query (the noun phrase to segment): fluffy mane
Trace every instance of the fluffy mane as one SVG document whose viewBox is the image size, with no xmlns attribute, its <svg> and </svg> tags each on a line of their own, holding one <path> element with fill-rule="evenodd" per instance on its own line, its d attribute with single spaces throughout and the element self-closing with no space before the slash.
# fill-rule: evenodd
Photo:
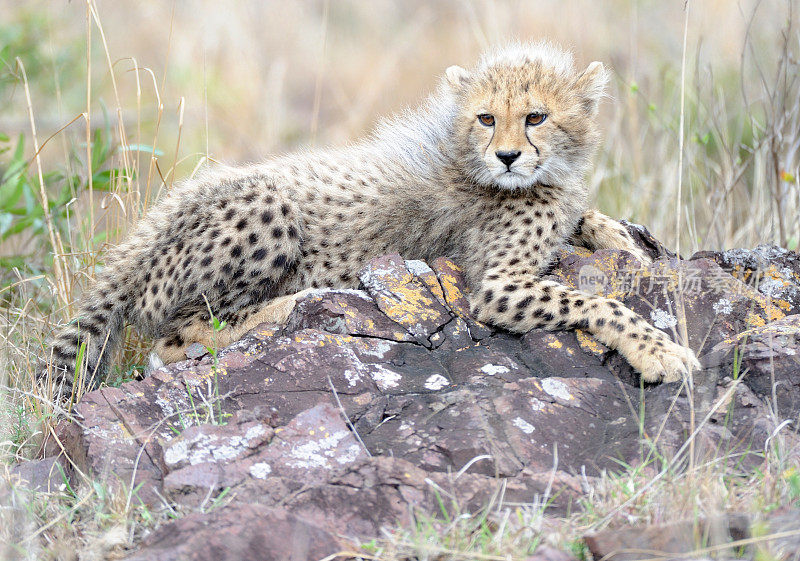
<svg viewBox="0 0 800 561">
<path fill-rule="evenodd" d="M 443 78 L 437 89 L 416 107 L 406 109 L 391 117 L 380 120 L 377 124 L 374 131 L 360 146 L 374 151 L 377 147 L 381 156 L 386 156 L 389 161 L 400 160 L 403 166 L 414 170 L 415 175 L 434 178 L 438 172 L 452 160 L 452 138 L 454 134 L 454 124 L 458 111 L 456 97 Z"/>
</svg>

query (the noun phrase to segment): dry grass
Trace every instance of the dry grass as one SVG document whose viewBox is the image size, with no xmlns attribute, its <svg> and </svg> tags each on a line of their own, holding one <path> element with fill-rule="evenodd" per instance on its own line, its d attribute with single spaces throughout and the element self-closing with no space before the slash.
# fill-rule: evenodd
<svg viewBox="0 0 800 561">
<path fill-rule="evenodd" d="M 800 235 L 800 39 L 797 2 L 726 1 L 683 2 L 544 2 L 451 0 L 432 4 L 420 1 L 216 2 L 69 2 L 0 0 L 0 134 L 8 135 L 0 161 L 0 270 L 0 465 L 33 456 L 54 415 L 47 388 L 37 388 L 32 377 L 52 326 L 68 320 L 77 297 L 101 265 L 107 244 L 118 241 L 161 192 L 210 161 L 244 162 L 299 146 L 343 142 L 367 131 L 377 117 L 417 102 L 449 63 L 468 65 L 485 46 L 512 38 L 549 38 L 573 47 L 580 65 L 602 59 L 615 69 L 609 100 L 601 112 L 606 139 L 589 180 L 599 207 L 609 214 L 645 223 L 655 235 L 684 252 L 776 242 L 796 249 Z M 547 533 L 566 544 L 587 528 L 630 521 L 651 522 L 732 508 L 756 512 L 798 500 L 800 476 L 787 457 L 767 451 L 764 472 L 742 479 L 701 461 L 649 472 L 632 469 L 597 482 L 583 514 L 548 530 L 534 507 L 481 519 L 479 515 L 427 521 L 409 533 L 397 533 L 372 547 L 373 554 L 388 559 L 452 557 L 438 550 L 473 551 L 487 556 L 524 555 L 532 540 Z M 25 540 L 14 554 L 21 558 L 100 558 L 165 517 L 132 506 L 87 479 L 79 489 L 14 499 L 0 504 L 0 541 Z M 142 362 L 149 343 L 130 333 L 122 352 L 118 381 Z M 19 176 L 23 185 L 18 202 L 8 203 Z M 25 143 L 15 159 L 17 136 Z"/>
</svg>

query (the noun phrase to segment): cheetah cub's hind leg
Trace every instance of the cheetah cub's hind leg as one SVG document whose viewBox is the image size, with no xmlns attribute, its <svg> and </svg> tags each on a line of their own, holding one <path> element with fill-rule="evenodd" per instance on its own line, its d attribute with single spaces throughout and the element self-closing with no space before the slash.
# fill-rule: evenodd
<svg viewBox="0 0 800 561">
<path fill-rule="evenodd" d="M 520 271 L 511 271 L 504 274 L 490 270 L 482 282 L 481 289 L 472 296 L 472 311 L 478 320 L 500 326 L 521 334 L 537 327 L 550 330 L 581 329 L 588 331 L 604 344 L 620 352 L 647 382 L 671 382 L 680 380 L 692 370 L 700 370 L 700 365 L 692 350 L 674 342 L 663 332 L 652 327 L 640 316 L 615 300 L 573 290 L 552 281 L 544 281 Z"/>
<path fill-rule="evenodd" d="M 294 294 L 278 297 L 263 303 L 254 304 L 237 312 L 240 318 L 238 322 L 228 325 L 223 329 L 215 333 L 211 326 L 209 321 L 198 316 L 190 323 L 181 329 L 176 338 L 174 334 L 157 340 L 150 358 L 150 370 L 164 365 L 185 360 L 185 352 L 186 346 L 196 342 L 208 347 L 221 349 L 240 339 L 248 332 L 263 323 L 285 325 L 298 300 L 317 289 L 309 288 Z M 175 344 L 176 339 L 184 341 L 184 345 Z"/>
<path fill-rule="evenodd" d="M 603 214 L 594 208 L 585 212 L 582 216 L 578 227 L 571 240 L 574 244 L 582 246 L 591 250 L 610 249 L 617 249 L 624 250 L 634 255 L 644 266 L 652 265 L 652 260 L 634 241 L 632 237 L 624 227 L 617 221 Z"/>
</svg>

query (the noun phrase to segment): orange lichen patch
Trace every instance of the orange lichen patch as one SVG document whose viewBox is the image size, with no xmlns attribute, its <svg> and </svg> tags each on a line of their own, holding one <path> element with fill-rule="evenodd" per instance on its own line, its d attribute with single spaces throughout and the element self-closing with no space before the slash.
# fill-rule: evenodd
<svg viewBox="0 0 800 561">
<path fill-rule="evenodd" d="M 257 326 L 253 332 L 257 337 L 262 338 L 269 338 L 275 335 L 278 331 L 277 327 L 267 324 L 261 324 Z"/>
<path fill-rule="evenodd" d="M 345 321 L 349 324 L 351 319 L 353 323 L 359 322 L 368 330 L 375 330 L 375 324 L 374 320 L 370 318 L 366 318 L 358 313 L 358 311 L 347 306 L 346 302 L 342 301 L 337 301 L 336 303 L 345 317 Z"/>
<path fill-rule="evenodd" d="M 735 278 L 748 285 L 751 281 L 754 270 L 745 268 L 737 264 L 728 272 Z"/>
<path fill-rule="evenodd" d="M 443 289 L 436 277 L 435 273 L 431 271 L 430 273 L 418 276 L 418 277 L 438 300 L 442 303 L 447 302 Z"/>
<path fill-rule="evenodd" d="M 789 311 L 792 307 L 788 302 L 768 297 L 746 284 L 730 276 L 726 275 L 721 277 L 714 277 L 715 289 L 723 293 L 729 293 L 753 302 L 753 310 L 748 319 L 749 325 L 760 325 L 783 318 L 786 314 L 781 309 Z M 644 287 L 648 278 L 652 280 L 652 284 L 660 290 L 665 290 L 672 294 L 684 294 L 685 298 L 692 299 L 692 293 L 697 297 L 701 296 L 699 290 L 692 290 L 694 283 L 698 283 L 704 278 L 699 275 L 687 274 L 686 270 L 667 268 L 657 268 L 642 271 L 640 286 Z"/>
<path fill-rule="evenodd" d="M 765 310 L 768 315 L 768 318 L 770 322 L 782 319 L 787 315 L 779 310 L 774 306 L 768 306 L 766 310 Z M 773 304 L 778 303 L 773 300 Z M 788 307 L 791 308 L 791 306 Z"/>
<path fill-rule="evenodd" d="M 443 273 L 439 275 L 439 282 L 445 301 L 449 304 L 456 302 L 465 297 L 458 285 L 458 280 L 454 275 L 447 273 Z"/>
<path fill-rule="evenodd" d="M 557 336 L 553 334 L 548 334 L 544 336 L 544 341 L 547 346 L 554 349 L 559 349 L 563 347 L 563 343 L 559 340 Z"/>
<path fill-rule="evenodd" d="M 307 331 L 303 332 L 297 332 L 293 334 L 294 341 L 298 343 L 310 343 L 319 347 L 327 345 L 340 345 L 352 342 L 354 338 L 348 335 L 342 335 L 319 331 L 314 331 L 312 332 Z"/>
<path fill-rule="evenodd" d="M 198 386 L 197 382 L 206 380 L 211 379 L 213 380 L 215 376 L 219 378 L 224 377 L 228 375 L 228 369 L 224 366 L 221 365 L 216 367 L 211 366 L 207 369 L 201 370 L 203 371 L 196 372 L 197 377 L 192 385 Z M 187 382 L 189 381 L 187 377 Z"/>
<path fill-rule="evenodd" d="M 155 378 L 165 383 L 170 382 L 174 380 L 174 376 L 171 372 L 166 369 L 158 369 L 151 375 Z"/>
<path fill-rule="evenodd" d="M 202 365 L 191 370 L 181 373 L 182 380 L 177 380 L 177 383 L 181 386 L 188 385 L 197 387 L 210 378 L 213 378 L 213 367 L 210 365 Z M 216 370 L 219 373 L 222 369 L 220 368 Z"/>
<path fill-rule="evenodd" d="M 749 312 L 747 316 L 745 321 L 748 326 L 754 326 L 761 327 L 765 326 L 767 322 L 766 322 L 764 318 L 760 316 L 753 312 Z"/>
<path fill-rule="evenodd" d="M 781 270 L 774 264 L 770 264 L 767 268 L 756 271 L 752 269 L 747 269 L 739 265 L 735 265 L 730 272 L 731 275 L 745 284 L 745 287 L 737 287 L 739 291 L 744 290 L 750 298 L 757 300 L 762 307 L 766 309 L 772 304 L 786 311 L 791 311 L 793 307 L 791 303 L 785 300 L 778 298 L 765 296 L 754 288 L 755 284 L 768 280 L 772 283 L 779 283 L 784 288 L 793 288 L 800 280 L 800 275 L 790 272 L 791 278 L 787 278 L 785 272 Z M 780 319 L 785 316 L 781 315 L 772 319 Z"/>
<path fill-rule="evenodd" d="M 553 270 L 553 274 L 559 277 L 560 281 L 563 285 L 572 289 L 577 289 L 578 287 L 573 277 L 565 275 L 563 270 L 557 269 Z"/>
<path fill-rule="evenodd" d="M 766 296 L 755 291 L 751 291 L 755 293 L 753 297 L 751 298 L 757 307 L 760 308 L 761 314 L 767 322 L 775 321 L 783 318 L 787 315 L 782 312 L 778 305 L 778 300 Z"/>
<path fill-rule="evenodd" d="M 121 423 L 115 423 L 116 427 L 119 431 L 121 438 L 125 439 L 129 439 L 134 438 L 133 434 L 129 431 L 127 427 L 124 423 L 120 422 Z"/>
<path fill-rule="evenodd" d="M 414 277 L 409 273 L 402 277 L 398 283 L 391 287 L 392 298 L 385 298 L 379 307 L 391 319 L 404 326 L 415 326 L 424 321 L 435 321 L 440 315 L 438 310 L 432 306 L 433 302 L 418 286 L 414 286 Z"/>
<path fill-rule="evenodd" d="M 592 251 L 586 248 L 578 246 L 569 246 L 569 247 L 558 249 L 558 259 L 560 260 L 568 256 L 575 255 L 582 257 L 588 257 L 592 255 Z"/>
<path fill-rule="evenodd" d="M 603 346 L 593 337 L 589 333 L 582 330 L 576 330 L 575 332 L 577 340 L 582 350 L 600 356 L 604 355 L 607 349 Z"/>
<path fill-rule="evenodd" d="M 789 302 L 784 300 L 780 299 L 773 298 L 772 301 L 773 304 L 786 311 L 790 311 L 793 307 Z"/>
<path fill-rule="evenodd" d="M 758 325 L 752 328 L 743 331 L 731 338 L 726 339 L 723 341 L 729 344 L 754 336 L 758 336 L 766 334 L 785 335 L 800 334 L 800 321 L 795 324 L 790 324 L 786 322 L 779 322 L 777 323 L 770 323 L 763 325 Z"/>
</svg>

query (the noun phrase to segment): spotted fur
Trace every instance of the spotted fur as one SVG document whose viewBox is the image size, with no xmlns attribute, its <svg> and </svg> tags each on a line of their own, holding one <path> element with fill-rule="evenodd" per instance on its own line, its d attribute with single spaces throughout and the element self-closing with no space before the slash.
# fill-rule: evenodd
<svg viewBox="0 0 800 561">
<path fill-rule="evenodd" d="M 519 333 L 533 328 L 587 330 L 608 346 L 619 350 L 648 381 L 676 380 L 698 364 L 691 350 L 678 344 L 618 302 L 576 291 L 540 278 L 562 245 L 572 237 L 591 247 L 621 247 L 646 260 L 620 225 L 588 207 L 584 177 L 600 137 L 595 116 L 607 80 L 604 66 L 595 62 L 582 72 L 575 71 L 571 56 L 553 45 L 541 43 L 510 46 L 487 54 L 473 70 L 450 67 L 435 93 L 421 106 L 380 124 L 373 135 L 346 148 L 307 151 L 276 157 L 251 167 L 221 168 L 177 187 L 146 215 L 132 235 L 108 257 L 107 266 L 81 301 L 77 320 L 64 328 L 54 341 L 52 366 L 68 383 L 74 372 L 77 348 L 85 343 L 88 371 L 102 380 L 123 324 L 130 323 L 158 340 L 157 349 L 167 361 L 180 358 L 182 348 L 194 340 L 210 342 L 206 300 L 216 316 L 232 325 L 216 342 L 222 345 L 264 319 L 285 317 L 298 290 L 318 287 L 357 288 L 357 273 L 370 258 L 395 250 L 409 260 L 449 256 L 462 267 L 471 290 L 473 311 L 478 319 Z M 530 126 L 530 114 L 545 115 L 541 123 Z M 492 115 L 493 126 L 480 123 L 479 115 Z"/>
</svg>

